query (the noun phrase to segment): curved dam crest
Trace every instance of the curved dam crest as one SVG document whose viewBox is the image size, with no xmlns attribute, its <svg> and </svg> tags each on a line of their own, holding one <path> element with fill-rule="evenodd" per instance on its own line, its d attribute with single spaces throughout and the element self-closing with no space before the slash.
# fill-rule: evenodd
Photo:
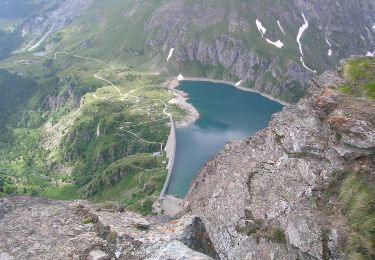
<svg viewBox="0 0 375 260">
<path fill-rule="evenodd" d="M 176 148 L 173 169 L 166 193 L 181 198 L 185 197 L 193 180 L 199 171 L 204 165 L 208 161 L 217 153 L 222 150 L 225 144 L 229 141 L 237 139 L 243 139 L 254 134 L 260 130 L 266 128 L 273 114 L 282 110 L 283 106 L 279 103 L 269 99 L 257 93 L 244 91 L 234 87 L 230 84 L 205 81 L 196 81 L 186 80 L 181 82 L 177 89 L 182 91 L 188 94 L 188 102 L 192 104 L 198 111 L 200 115 L 199 119 L 193 124 L 183 128 L 176 128 Z"/>
</svg>

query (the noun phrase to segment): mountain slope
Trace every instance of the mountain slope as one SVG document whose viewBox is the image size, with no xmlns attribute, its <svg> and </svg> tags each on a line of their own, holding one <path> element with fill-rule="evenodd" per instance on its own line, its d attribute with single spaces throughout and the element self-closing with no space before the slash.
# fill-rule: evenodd
<svg viewBox="0 0 375 260">
<path fill-rule="evenodd" d="M 193 60 L 197 60 L 206 65 L 221 65 L 235 77 L 239 80 L 247 81 L 246 85 L 290 101 L 297 100 L 302 94 L 306 80 L 312 76 L 312 70 L 321 72 L 335 64 L 339 60 L 353 54 L 364 54 L 374 49 L 375 28 L 373 28 L 375 18 L 374 13 L 375 7 L 373 1 L 346 1 L 339 4 L 334 2 L 319 1 L 207 1 L 203 4 L 197 1 L 186 1 L 181 0 L 167 3 L 156 11 L 147 28 L 153 33 L 149 39 L 150 45 L 155 49 L 167 49 L 175 46 L 176 60 L 184 72 L 185 62 Z M 301 49 L 296 41 L 300 26 L 309 23 L 300 37 Z M 271 44 L 267 43 L 267 39 L 275 42 L 280 39 L 284 46 L 280 49 Z M 265 31 L 263 38 L 257 27 L 257 19 Z M 304 66 L 300 60 L 302 53 Z M 327 55 L 330 48 L 332 55 Z"/>
<path fill-rule="evenodd" d="M 202 1 L 188 0 L 166 1 L 124 1 L 106 0 L 85 4 L 85 8 L 78 8 L 79 12 L 60 7 L 54 14 L 58 16 L 73 17 L 66 28 L 61 31 L 57 42 L 46 40 L 42 46 L 49 50 L 66 50 L 114 61 L 120 64 L 126 63 L 139 68 L 175 75 L 181 72 L 189 76 L 199 76 L 239 80 L 245 85 L 288 101 L 294 102 L 305 93 L 305 83 L 313 76 L 314 71 L 321 72 L 336 65 L 339 60 L 355 54 L 366 54 L 375 50 L 375 4 L 372 0 L 350 1 L 263 1 L 257 0 L 239 1 Z M 54 29 L 54 20 L 45 19 L 44 23 L 34 23 L 32 19 L 23 24 L 24 37 L 35 39 L 43 24 L 53 32 L 59 29 L 64 23 Z M 82 6 L 79 0 L 62 1 L 61 6 L 77 5 Z M 167 55 L 172 54 L 167 65 Z M 43 16 L 51 17 L 48 13 Z"/>
</svg>

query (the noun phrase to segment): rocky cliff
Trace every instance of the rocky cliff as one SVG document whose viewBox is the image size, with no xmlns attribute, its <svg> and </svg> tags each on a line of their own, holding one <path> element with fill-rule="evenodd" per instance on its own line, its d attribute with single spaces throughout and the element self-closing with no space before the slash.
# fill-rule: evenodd
<svg viewBox="0 0 375 260">
<path fill-rule="evenodd" d="M 309 83 L 308 97 L 302 100 L 294 106 L 286 108 L 274 116 L 268 128 L 244 141 L 234 141 L 227 144 L 222 152 L 206 164 L 193 183 L 187 199 L 188 206 L 194 214 L 200 217 L 205 225 L 217 251 L 222 259 L 344 259 L 345 255 L 357 259 L 370 259 L 373 255 L 373 225 L 369 224 L 375 214 L 372 207 L 374 200 L 375 144 L 375 102 L 364 98 L 344 95 L 337 90 L 344 82 L 344 69 L 323 74 Z M 369 75 L 375 76 L 375 64 L 373 60 Z"/>
<path fill-rule="evenodd" d="M 54 33 L 62 29 L 72 22 L 73 19 L 81 15 L 84 10 L 86 10 L 91 3 L 91 0 L 65 0 L 59 2 L 54 6 L 46 10 L 42 13 L 26 21 L 22 26 L 22 36 L 25 40 L 26 50 L 31 51 L 35 50 L 40 46 Z"/>
</svg>

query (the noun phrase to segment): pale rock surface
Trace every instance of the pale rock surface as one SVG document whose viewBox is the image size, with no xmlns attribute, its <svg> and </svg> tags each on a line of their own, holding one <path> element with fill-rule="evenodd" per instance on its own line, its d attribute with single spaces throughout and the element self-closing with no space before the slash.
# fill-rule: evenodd
<svg viewBox="0 0 375 260">
<path fill-rule="evenodd" d="M 105 253 L 104 252 L 99 250 L 96 250 L 89 253 L 89 255 L 88 260 L 109 260 L 110 258 L 110 256 Z"/>
<path fill-rule="evenodd" d="M 164 216 L 143 217 L 135 213 L 124 211 L 123 207 L 115 203 L 102 205 L 93 204 L 86 201 L 54 201 L 41 198 L 19 197 L 0 199 L 0 260 L 27 259 L 51 259 L 55 260 L 62 259 L 96 260 L 115 259 L 145 259 L 159 256 L 163 259 L 182 259 L 190 255 L 196 257 L 193 259 L 218 259 L 218 256 L 207 233 L 200 219 L 190 215 L 184 215 L 174 219 Z M 92 223 L 84 224 L 83 219 L 92 218 Z"/>
</svg>

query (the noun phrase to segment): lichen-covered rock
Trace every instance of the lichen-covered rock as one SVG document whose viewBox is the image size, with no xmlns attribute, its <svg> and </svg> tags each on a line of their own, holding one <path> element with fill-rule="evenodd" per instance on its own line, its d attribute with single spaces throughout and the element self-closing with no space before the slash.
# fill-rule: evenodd
<svg viewBox="0 0 375 260">
<path fill-rule="evenodd" d="M 307 98 L 275 115 L 267 128 L 247 140 L 230 142 L 217 156 L 206 164 L 193 183 L 187 199 L 188 208 L 203 221 L 217 251 L 222 259 L 344 259 L 344 253 L 350 228 L 338 195 L 338 190 L 333 190 L 348 172 L 357 172 L 371 174 L 375 172 L 375 151 L 374 147 L 375 129 L 375 102 L 360 98 L 342 95 L 335 88 L 343 82 L 337 71 L 331 71 L 311 81 Z"/>
</svg>

